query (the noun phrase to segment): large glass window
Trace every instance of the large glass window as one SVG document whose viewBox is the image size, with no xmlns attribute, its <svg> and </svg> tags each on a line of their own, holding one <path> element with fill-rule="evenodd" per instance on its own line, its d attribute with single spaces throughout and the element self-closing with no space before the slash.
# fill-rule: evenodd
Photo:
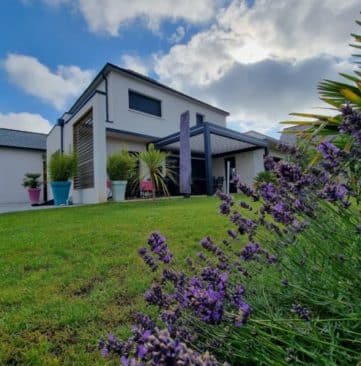
<svg viewBox="0 0 361 366">
<path fill-rule="evenodd" d="M 147 96 L 144 95 L 131 90 L 128 91 L 129 99 L 129 107 L 130 109 L 153 115 L 156 116 L 161 117 L 162 113 L 161 112 L 161 101 L 151 97 Z"/>
</svg>

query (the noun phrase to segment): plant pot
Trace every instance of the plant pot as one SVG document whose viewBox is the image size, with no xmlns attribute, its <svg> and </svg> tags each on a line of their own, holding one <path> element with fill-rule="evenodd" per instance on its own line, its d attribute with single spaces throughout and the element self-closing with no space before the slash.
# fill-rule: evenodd
<svg viewBox="0 0 361 366">
<path fill-rule="evenodd" d="M 34 204 L 38 204 L 40 200 L 40 198 L 41 188 L 28 188 L 29 199 L 32 205 Z"/>
<path fill-rule="evenodd" d="M 54 199 L 54 205 L 58 206 L 61 205 L 65 205 L 67 202 L 69 194 L 71 183 L 70 181 L 55 181 L 50 183 L 51 185 L 53 195 Z"/>
<path fill-rule="evenodd" d="M 127 183 L 127 181 L 112 181 L 112 193 L 113 201 L 118 202 L 124 201 L 125 199 L 125 195 Z"/>
</svg>

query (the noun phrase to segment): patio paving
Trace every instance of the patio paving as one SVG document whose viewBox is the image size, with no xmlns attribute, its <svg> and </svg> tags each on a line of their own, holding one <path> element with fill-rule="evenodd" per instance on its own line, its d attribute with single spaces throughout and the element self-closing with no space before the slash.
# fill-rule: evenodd
<svg viewBox="0 0 361 366">
<path fill-rule="evenodd" d="M 5 213 L 14 212 L 25 211 L 46 209 L 53 208 L 56 206 L 32 206 L 28 203 L 7 203 L 9 204 L 0 203 L 0 214 Z"/>
</svg>

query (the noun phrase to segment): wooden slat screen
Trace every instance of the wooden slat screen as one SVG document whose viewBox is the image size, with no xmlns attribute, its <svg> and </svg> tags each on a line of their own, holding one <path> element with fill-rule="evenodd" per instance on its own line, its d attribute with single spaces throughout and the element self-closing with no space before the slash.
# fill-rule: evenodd
<svg viewBox="0 0 361 366">
<path fill-rule="evenodd" d="M 80 120 L 74 124 L 73 129 L 73 136 L 74 152 L 76 153 L 78 161 L 78 169 L 77 174 L 74 178 L 74 188 L 77 189 L 94 188 L 94 161 L 93 138 L 93 129 L 92 110 L 89 110 Z"/>
</svg>

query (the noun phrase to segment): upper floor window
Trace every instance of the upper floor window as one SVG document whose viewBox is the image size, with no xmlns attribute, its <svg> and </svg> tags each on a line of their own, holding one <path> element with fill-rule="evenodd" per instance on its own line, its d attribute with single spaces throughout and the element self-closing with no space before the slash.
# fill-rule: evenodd
<svg viewBox="0 0 361 366">
<path fill-rule="evenodd" d="M 139 111 L 145 113 L 160 117 L 162 116 L 161 109 L 161 101 L 151 97 L 147 96 L 144 95 L 131 90 L 128 91 L 129 101 L 129 108 L 133 110 Z"/>
<path fill-rule="evenodd" d="M 204 115 L 197 113 L 196 116 L 196 124 L 199 125 L 203 124 L 204 120 Z"/>
</svg>

